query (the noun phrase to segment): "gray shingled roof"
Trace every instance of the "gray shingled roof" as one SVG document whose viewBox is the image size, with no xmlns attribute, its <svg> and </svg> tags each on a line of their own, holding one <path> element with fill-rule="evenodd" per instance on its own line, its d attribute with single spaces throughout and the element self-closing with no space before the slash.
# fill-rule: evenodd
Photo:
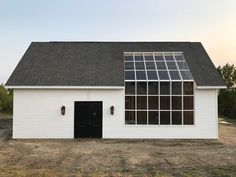
<svg viewBox="0 0 236 177">
<path fill-rule="evenodd" d="M 197 86 L 224 86 L 225 84 L 218 74 L 212 62 L 201 44 L 197 42 L 32 42 L 7 82 L 6 86 L 124 86 L 124 71 L 123 52 L 134 52 L 175 51 L 180 51 L 184 52 L 184 55 Z"/>
</svg>

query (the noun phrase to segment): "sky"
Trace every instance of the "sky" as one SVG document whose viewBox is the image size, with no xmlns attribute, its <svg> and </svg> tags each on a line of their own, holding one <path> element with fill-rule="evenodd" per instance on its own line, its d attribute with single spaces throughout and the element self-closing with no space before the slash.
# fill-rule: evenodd
<svg viewBox="0 0 236 177">
<path fill-rule="evenodd" d="M 22 0 L 18 1 L 14 0 L 0 0 L 0 83 L 5 83 L 28 47 L 32 41 L 182 41 L 201 42 L 211 58 L 215 66 L 222 65 L 228 63 L 236 65 L 236 0 L 49 0 Z"/>
</svg>

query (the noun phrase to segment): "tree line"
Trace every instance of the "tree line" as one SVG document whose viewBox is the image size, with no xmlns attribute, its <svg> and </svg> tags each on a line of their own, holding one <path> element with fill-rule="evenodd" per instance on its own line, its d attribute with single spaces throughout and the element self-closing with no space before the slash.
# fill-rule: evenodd
<svg viewBox="0 0 236 177">
<path fill-rule="evenodd" d="M 225 82 L 227 87 L 227 89 L 223 89 L 219 90 L 218 95 L 218 112 L 219 116 L 228 117 L 226 118 L 236 119 L 236 68 L 233 64 L 231 65 L 227 63 L 227 64 L 222 67 L 220 65 L 217 69 L 218 72 Z"/>
<path fill-rule="evenodd" d="M 219 66 L 217 69 L 218 72 L 225 82 L 227 86 L 227 89 L 223 89 L 219 90 L 218 95 L 218 108 L 219 116 L 236 119 L 236 68 L 232 63 L 232 65 L 227 63 L 227 64 L 223 66 Z M 2 83 L 0 86 L 0 112 L 11 113 L 13 112 L 13 94 L 12 90 L 7 90 Z"/>
</svg>

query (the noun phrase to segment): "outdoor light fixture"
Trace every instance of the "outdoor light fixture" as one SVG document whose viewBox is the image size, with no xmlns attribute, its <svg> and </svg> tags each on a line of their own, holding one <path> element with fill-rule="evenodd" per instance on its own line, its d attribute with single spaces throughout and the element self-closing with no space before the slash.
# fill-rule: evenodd
<svg viewBox="0 0 236 177">
<path fill-rule="evenodd" d="M 65 106 L 62 106 L 61 109 L 61 114 L 64 115 L 65 115 Z"/>
<path fill-rule="evenodd" d="M 114 115 L 114 106 L 112 106 L 111 105 L 110 110 L 111 115 Z"/>
</svg>

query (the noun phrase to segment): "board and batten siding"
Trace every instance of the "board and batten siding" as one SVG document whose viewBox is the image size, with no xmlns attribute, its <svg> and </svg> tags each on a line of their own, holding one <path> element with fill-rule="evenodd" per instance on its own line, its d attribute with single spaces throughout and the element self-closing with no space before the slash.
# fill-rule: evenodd
<svg viewBox="0 0 236 177">
<path fill-rule="evenodd" d="M 45 89 L 14 89 L 13 131 L 13 138 L 67 138 L 71 139 L 74 138 L 74 101 L 103 101 L 103 138 L 161 138 L 195 139 L 218 139 L 217 99 L 217 89 L 202 90 L 195 89 L 195 97 L 194 101 L 195 111 L 195 125 L 163 125 L 159 126 L 151 125 L 125 125 L 125 104 L 124 89 L 96 89 L 83 89 L 71 90 L 67 89 L 63 90 Z M 66 107 L 66 113 L 63 117 L 60 112 L 61 105 Z M 110 115 L 110 107 L 114 105 L 115 111 L 114 115 Z"/>
</svg>

